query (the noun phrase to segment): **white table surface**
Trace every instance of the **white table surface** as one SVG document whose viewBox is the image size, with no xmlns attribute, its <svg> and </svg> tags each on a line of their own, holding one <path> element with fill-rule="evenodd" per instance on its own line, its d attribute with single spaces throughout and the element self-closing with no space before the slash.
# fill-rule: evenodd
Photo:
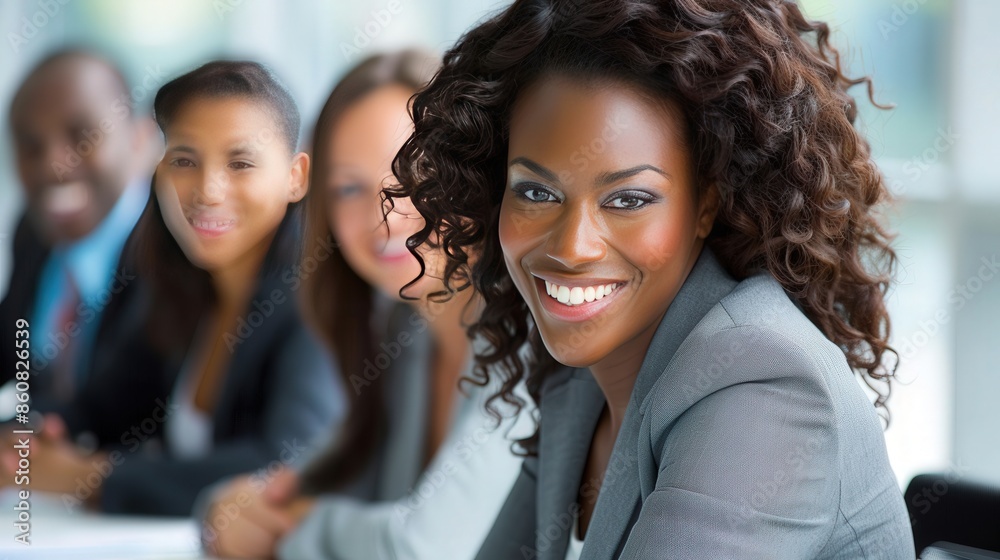
<svg viewBox="0 0 1000 560">
<path fill-rule="evenodd" d="M 14 540 L 17 532 L 14 526 L 16 495 L 11 489 L 0 490 L 0 560 L 64 560 L 69 559 L 98 560 L 192 560 L 204 558 L 200 550 L 198 525 L 191 519 L 100 515 L 67 508 L 58 496 L 31 493 L 30 545 L 26 546 Z"/>
</svg>

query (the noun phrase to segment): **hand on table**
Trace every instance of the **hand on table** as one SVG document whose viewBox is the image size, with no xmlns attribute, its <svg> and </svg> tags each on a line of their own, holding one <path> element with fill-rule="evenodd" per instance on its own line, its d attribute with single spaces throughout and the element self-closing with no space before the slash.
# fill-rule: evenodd
<svg viewBox="0 0 1000 560">
<path fill-rule="evenodd" d="M 70 441 L 65 424 L 58 415 L 49 414 L 44 417 L 43 425 L 34 435 L 10 434 L 0 452 L 0 469 L 3 477 L 0 485 L 9 485 L 14 483 L 19 471 L 24 472 L 20 466 L 22 448 L 14 447 L 27 440 L 29 467 L 26 472 L 29 480 L 25 485 L 32 490 L 56 493 L 70 494 L 77 498 L 77 490 L 81 485 L 87 490 L 81 499 L 96 499 L 105 475 L 98 466 L 106 462 L 104 453 L 85 454 Z"/>
<path fill-rule="evenodd" d="M 234 480 L 222 490 L 210 506 L 205 520 L 204 539 L 206 550 L 213 555 L 230 558 L 273 558 L 279 540 L 296 527 L 312 508 L 313 499 L 298 494 L 298 476 L 291 470 L 283 469 L 262 489 L 260 480 L 250 476 L 244 476 Z"/>
</svg>

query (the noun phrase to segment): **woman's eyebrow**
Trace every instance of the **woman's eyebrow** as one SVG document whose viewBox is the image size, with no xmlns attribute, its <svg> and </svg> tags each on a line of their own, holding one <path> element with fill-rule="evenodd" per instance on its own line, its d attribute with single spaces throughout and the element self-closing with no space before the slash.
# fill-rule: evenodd
<svg viewBox="0 0 1000 560">
<path fill-rule="evenodd" d="M 642 164 L 629 168 L 616 171 L 608 171 L 598 174 L 596 181 L 596 186 L 605 186 L 634 176 L 646 171 L 653 171 L 672 181 L 672 176 L 668 173 L 656 166 L 649 164 Z M 522 165 L 543 178 L 554 183 L 558 183 L 559 181 L 555 173 L 538 163 L 525 157 L 517 157 L 510 162 L 509 166 Z"/>
<path fill-rule="evenodd" d="M 228 157 L 246 156 L 250 156 L 254 155 L 258 152 L 251 143 L 242 143 L 234 146 L 229 149 L 227 153 Z"/>
<path fill-rule="evenodd" d="M 646 171 L 653 171 L 661 175 L 667 179 L 672 180 L 670 174 L 655 166 L 648 164 L 642 164 L 627 169 L 610 172 L 602 172 L 597 176 L 596 183 L 599 186 L 605 186 L 634 176 Z"/>
<path fill-rule="evenodd" d="M 516 157 L 509 164 L 510 167 L 517 165 L 521 165 L 548 181 L 555 183 L 559 183 L 559 180 L 555 173 L 547 168 L 525 157 Z"/>
</svg>

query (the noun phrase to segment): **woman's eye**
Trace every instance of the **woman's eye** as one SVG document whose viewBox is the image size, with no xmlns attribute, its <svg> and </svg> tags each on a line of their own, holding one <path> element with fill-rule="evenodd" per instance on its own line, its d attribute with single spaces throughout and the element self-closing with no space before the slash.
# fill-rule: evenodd
<svg viewBox="0 0 1000 560">
<path fill-rule="evenodd" d="M 176 158 L 170 163 L 176 167 L 193 167 L 195 163 L 186 158 Z"/>
<path fill-rule="evenodd" d="M 625 193 L 616 196 L 609 200 L 607 204 L 609 207 L 617 209 L 634 210 L 641 208 L 648 204 L 651 200 L 650 198 L 637 194 Z"/>
<path fill-rule="evenodd" d="M 516 194 L 525 199 L 532 202 L 557 202 L 558 200 L 552 193 L 545 189 L 536 186 L 526 185 L 520 185 L 514 189 Z"/>
<path fill-rule="evenodd" d="M 342 199 L 353 197 L 364 193 L 366 189 L 361 184 L 347 184 L 343 185 L 337 185 L 330 188 L 333 198 Z"/>
<path fill-rule="evenodd" d="M 252 165 L 246 162 L 239 161 L 237 162 L 232 162 L 230 165 L 231 168 L 239 170 L 247 169 L 252 167 Z"/>
<path fill-rule="evenodd" d="M 543 190 L 539 189 L 529 189 L 525 194 L 530 200 L 538 202 L 542 202 L 549 201 L 554 199 L 551 194 Z"/>
</svg>

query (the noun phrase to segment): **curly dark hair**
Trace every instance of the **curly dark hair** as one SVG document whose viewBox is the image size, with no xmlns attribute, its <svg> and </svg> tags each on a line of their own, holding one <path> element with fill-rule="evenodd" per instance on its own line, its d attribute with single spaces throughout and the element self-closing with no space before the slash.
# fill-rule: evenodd
<svg viewBox="0 0 1000 560">
<path fill-rule="evenodd" d="M 868 98 L 875 106 L 871 78 L 847 78 L 825 23 L 807 20 L 793 0 L 517 0 L 508 8 L 466 33 L 444 57 L 444 65 L 434 80 L 412 103 L 415 131 L 393 161 L 400 186 L 385 191 L 387 198 L 410 197 L 427 225 L 409 240 L 411 248 L 425 242 L 440 246 L 447 256 L 446 285 L 451 292 L 472 285 L 483 297 L 486 309 L 468 334 L 487 339 L 493 347 L 479 356 L 470 382 L 482 385 L 498 374 L 504 385 L 489 403 L 496 415 L 495 399 L 523 406 L 512 390 L 523 378 L 536 402 L 543 377 L 558 365 L 545 349 L 504 264 L 498 236 L 498 214 L 505 187 L 510 114 L 519 93 L 540 77 L 555 74 L 588 80 L 609 80 L 630 85 L 675 103 L 684 113 L 699 192 L 714 185 L 722 201 L 708 244 L 734 278 L 742 279 L 767 269 L 819 329 L 845 352 L 848 363 L 876 393 L 875 405 L 884 411 L 898 357 L 887 368 L 883 356 L 896 353 L 888 344 L 890 323 L 884 300 L 897 263 L 890 236 L 879 222 L 874 208 L 890 196 L 864 137 L 853 126 L 858 112 L 849 87 L 866 84 Z M 526 364 L 518 351 L 527 342 L 532 350 Z"/>
</svg>

